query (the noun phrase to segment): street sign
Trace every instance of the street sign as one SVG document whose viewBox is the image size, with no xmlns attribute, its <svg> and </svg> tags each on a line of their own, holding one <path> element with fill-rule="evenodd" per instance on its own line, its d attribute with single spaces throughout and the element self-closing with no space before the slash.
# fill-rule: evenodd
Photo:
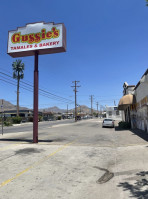
<svg viewBox="0 0 148 199">
<path fill-rule="evenodd" d="M 8 54 L 13 57 L 19 57 L 30 56 L 34 55 L 34 51 L 38 51 L 38 55 L 44 54 L 48 54 L 61 52 L 65 52 L 66 50 L 66 31 L 65 27 L 63 23 L 59 24 L 50 23 L 38 22 L 40 23 L 28 24 L 24 27 L 20 27 L 13 31 L 9 31 L 8 36 Z"/>
<path fill-rule="evenodd" d="M 38 143 L 38 55 L 55 53 L 64 52 L 66 51 L 66 31 L 65 27 L 63 23 L 59 24 L 50 23 L 38 22 L 39 23 L 28 24 L 24 27 L 20 27 L 13 31 L 9 31 L 8 36 L 8 48 L 7 52 L 10 56 L 14 58 L 17 57 L 32 56 L 33 55 L 35 59 L 34 66 L 34 108 L 33 129 L 33 141 L 34 143 Z"/>
</svg>

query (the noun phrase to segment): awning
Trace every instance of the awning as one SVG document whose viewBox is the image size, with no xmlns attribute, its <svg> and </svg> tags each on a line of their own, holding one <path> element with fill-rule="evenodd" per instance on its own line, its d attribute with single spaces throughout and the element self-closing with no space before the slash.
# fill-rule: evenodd
<svg viewBox="0 0 148 199">
<path fill-rule="evenodd" d="M 135 95 L 127 94 L 129 95 L 124 95 L 120 100 L 118 106 L 118 110 L 124 110 L 127 106 L 132 105 L 136 103 L 136 100 Z"/>
</svg>

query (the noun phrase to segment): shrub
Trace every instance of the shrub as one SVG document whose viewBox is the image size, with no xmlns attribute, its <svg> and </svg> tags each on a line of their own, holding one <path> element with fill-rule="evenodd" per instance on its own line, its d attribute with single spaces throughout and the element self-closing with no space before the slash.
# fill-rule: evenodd
<svg viewBox="0 0 148 199">
<path fill-rule="evenodd" d="M 38 117 L 39 122 L 44 120 L 43 119 L 43 118 L 40 114 Z"/>
<path fill-rule="evenodd" d="M 12 126 L 12 118 L 8 118 L 10 117 L 6 118 L 5 122 L 4 120 L 4 125 L 7 126 Z"/>
<path fill-rule="evenodd" d="M 131 124 L 128 122 L 124 122 L 122 121 L 118 123 L 119 127 L 123 129 L 130 129 L 131 128 Z"/>
<path fill-rule="evenodd" d="M 12 126 L 12 123 L 10 122 L 4 121 L 4 125 L 7 126 Z"/>
<path fill-rule="evenodd" d="M 4 125 L 7 126 L 12 126 L 12 118 L 6 118 L 5 122 L 4 120 Z"/>
<path fill-rule="evenodd" d="M 22 118 L 18 116 L 14 117 L 12 117 L 12 120 L 13 124 L 20 124 L 22 120 Z"/>
<path fill-rule="evenodd" d="M 28 122 L 33 122 L 33 116 L 29 116 L 31 117 L 28 117 Z M 38 118 L 38 122 L 43 121 L 43 117 L 39 115 Z"/>
<path fill-rule="evenodd" d="M 59 116 L 58 115 L 57 120 L 61 120 L 61 116 Z"/>
<path fill-rule="evenodd" d="M 33 122 L 33 116 L 29 116 L 31 117 L 28 117 L 28 122 Z"/>
</svg>

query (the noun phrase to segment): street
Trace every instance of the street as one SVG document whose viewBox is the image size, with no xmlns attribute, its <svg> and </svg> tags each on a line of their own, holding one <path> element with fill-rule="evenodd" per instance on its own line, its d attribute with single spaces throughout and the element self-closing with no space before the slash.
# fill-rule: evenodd
<svg viewBox="0 0 148 199">
<path fill-rule="evenodd" d="M 135 198 L 137 199 L 148 198 L 148 164 L 147 160 L 148 154 L 148 147 L 147 140 L 142 138 L 141 134 L 135 133 L 129 130 L 119 130 L 117 127 L 113 128 L 102 128 L 102 119 L 90 119 L 88 120 L 83 120 L 76 123 L 72 120 L 59 121 L 55 122 L 43 122 L 39 123 L 39 144 L 32 144 L 32 124 L 23 124 L 20 126 L 8 127 L 4 129 L 4 136 L 0 135 L 0 149 L 1 153 L 0 164 L 0 198 L 9 199 L 34 199 L 38 198 L 45 199 L 49 198 L 54 199 L 122 199 Z"/>
</svg>

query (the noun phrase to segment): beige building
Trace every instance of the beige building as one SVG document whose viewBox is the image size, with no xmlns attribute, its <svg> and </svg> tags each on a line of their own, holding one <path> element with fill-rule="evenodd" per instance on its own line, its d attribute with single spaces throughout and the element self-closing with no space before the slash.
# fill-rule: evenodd
<svg viewBox="0 0 148 199">
<path fill-rule="evenodd" d="M 146 132 L 148 132 L 148 68 L 136 86 L 132 85 L 130 86 L 125 82 L 123 86 L 123 96 L 120 100 L 118 107 L 119 110 L 124 110 L 125 121 L 130 122 L 132 128 L 137 128 L 142 130 Z"/>
<path fill-rule="evenodd" d="M 144 74 L 141 79 L 138 83 L 135 88 L 136 105 L 136 106 L 132 112 L 134 113 L 132 114 L 136 116 L 136 127 L 145 131 L 148 132 L 148 69 Z"/>
</svg>

